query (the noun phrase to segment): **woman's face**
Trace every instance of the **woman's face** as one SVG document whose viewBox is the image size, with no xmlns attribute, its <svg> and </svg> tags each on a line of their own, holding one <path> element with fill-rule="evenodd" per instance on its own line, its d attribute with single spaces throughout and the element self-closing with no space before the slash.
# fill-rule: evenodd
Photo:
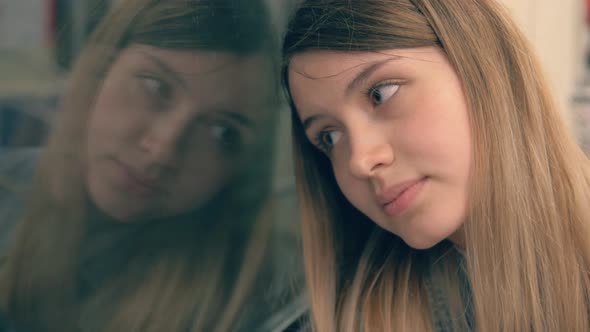
<svg viewBox="0 0 590 332">
<path fill-rule="evenodd" d="M 166 217 L 190 211 L 203 205 L 224 187 L 236 173 L 248 147 L 255 143 L 260 127 L 264 125 L 265 94 L 261 91 L 263 84 L 252 84 L 252 77 L 261 77 L 262 57 L 241 57 L 228 53 L 209 51 L 184 51 L 163 49 L 142 45 L 133 45 L 121 52 L 106 74 L 89 119 L 87 186 L 91 199 L 100 210 L 115 219 L 126 222 Z"/>
<path fill-rule="evenodd" d="M 472 163 L 472 148 L 467 106 L 460 81 L 444 53 L 438 47 L 394 50 L 376 53 L 363 53 L 320 51 L 311 51 L 297 55 L 292 59 L 289 70 L 289 83 L 293 100 L 308 139 L 330 159 L 337 182 L 342 192 L 354 206 L 383 228 L 399 236 L 410 246 L 420 249 L 428 248 L 447 238 L 460 243 L 460 229 L 466 217 L 468 196 L 468 185 Z"/>
</svg>

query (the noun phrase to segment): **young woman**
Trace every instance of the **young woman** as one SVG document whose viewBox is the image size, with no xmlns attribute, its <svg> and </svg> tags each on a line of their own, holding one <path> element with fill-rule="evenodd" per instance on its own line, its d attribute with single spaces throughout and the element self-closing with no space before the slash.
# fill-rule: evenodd
<svg viewBox="0 0 590 332">
<path fill-rule="evenodd" d="M 25 184 L 36 168 L 24 210 L 15 211 L 19 199 L 2 190 L 2 211 L 3 237 L 12 244 L 0 268 L 0 307 L 4 318 L 18 331 L 271 331 L 274 326 L 262 325 L 269 319 L 283 323 L 275 316 L 280 307 L 270 301 L 266 287 L 272 282 L 266 247 L 270 230 L 267 204 L 270 182 L 273 113 L 277 104 L 274 36 L 262 1 L 120 0 L 95 30 L 72 73 L 55 128 L 37 166 L 36 155 L 13 154 L 11 158 L 21 158 L 17 164 L 2 162 L 7 179 Z M 20 221 L 15 236 L 5 236 L 16 221 Z"/>
<path fill-rule="evenodd" d="M 504 9 L 495 0 L 369 0 L 365 1 L 305 0 L 292 18 L 283 47 L 285 60 L 284 77 L 292 103 L 296 172 L 302 217 L 305 265 L 314 326 L 317 331 L 586 331 L 590 330 L 590 164 L 565 127 L 532 50 Z"/>
</svg>

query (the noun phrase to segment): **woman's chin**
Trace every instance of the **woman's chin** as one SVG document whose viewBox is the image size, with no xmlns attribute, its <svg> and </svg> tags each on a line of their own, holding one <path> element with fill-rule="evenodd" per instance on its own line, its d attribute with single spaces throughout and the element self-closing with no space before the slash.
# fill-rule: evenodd
<svg viewBox="0 0 590 332">
<path fill-rule="evenodd" d="M 402 240 L 410 247 L 417 250 L 427 250 L 435 246 L 445 240 L 445 237 L 429 236 L 425 234 L 405 234 L 407 235 L 401 236 Z"/>
<path fill-rule="evenodd" d="M 94 201 L 95 208 L 95 212 L 99 217 L 99 218 L 109 222 L 128 224 L 145 222 L 157 218 L 153 214 L 150 218 L 150 214 L 140 210 L 134 210 L 129 207 L 131 206 L 115 206 L 119 204 L 109 204 L 106 202 L 100 202 Z"/>
</svg>

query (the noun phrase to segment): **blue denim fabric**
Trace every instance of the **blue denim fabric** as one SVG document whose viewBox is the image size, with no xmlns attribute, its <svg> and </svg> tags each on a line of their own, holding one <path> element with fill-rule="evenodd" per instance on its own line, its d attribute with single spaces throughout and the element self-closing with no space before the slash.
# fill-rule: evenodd
<svg viewBox="0 0 590 332">
<path fill-rule="evenodd" d="M 435 332 L 470 332 L 474 330 L 472 298 L 471 290 L 463 256 L 461 252 L 454 248 L 451 248 L 451 259 L 457 259 L 456 263 L 458 267 L 457 271 L 458 275 L 461 299 L 464 306 L 463 311 L 467 326 L 457 326 L 457 320 L 452 314 L 448 297 L 443 289 L 433 281 L 433 275 L 437 273 L 438 265 L 442 263 L 438 260 L 431 260 L 431 264 L 429 272 L 424 281 L 427 295 L 433 317 L 433 324 Z"/>
</svg>

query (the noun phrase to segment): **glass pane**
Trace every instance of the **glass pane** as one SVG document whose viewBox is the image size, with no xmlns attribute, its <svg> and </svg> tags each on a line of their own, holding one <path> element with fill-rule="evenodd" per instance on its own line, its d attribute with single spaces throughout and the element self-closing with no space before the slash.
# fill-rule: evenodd
<svg viewBox="0 0 590 332">
<path fill-rule="evenodd" d="M 295 191 L 289 151 L 290 124 L 279 81 L 280 39 L 290 3 L 264 0 L 118 0 L 0 0 L 0 257 L 0 309 L 5 327 L 20 331 L 281 331 L 292 325 L 305 313 Z"/>
</svg>

